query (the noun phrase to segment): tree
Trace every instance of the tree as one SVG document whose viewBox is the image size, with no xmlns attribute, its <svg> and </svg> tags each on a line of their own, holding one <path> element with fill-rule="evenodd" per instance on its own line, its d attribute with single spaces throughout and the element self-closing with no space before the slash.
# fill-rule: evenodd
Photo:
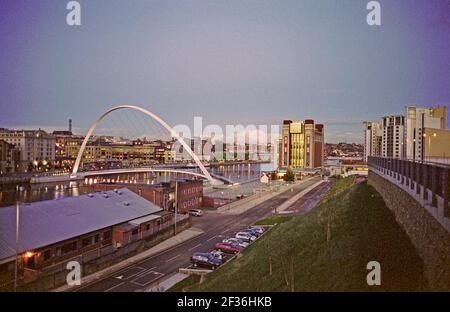
<svg viewBox="0 0 450 312">
<path fill-rule="evenodd" d="M 295 174 L 293 169 L 292 168 L 288 168 L 285 175 L 284 176 L 284 181 L 289 182 L 293 182 L 295 179 Z"/>
</svg>

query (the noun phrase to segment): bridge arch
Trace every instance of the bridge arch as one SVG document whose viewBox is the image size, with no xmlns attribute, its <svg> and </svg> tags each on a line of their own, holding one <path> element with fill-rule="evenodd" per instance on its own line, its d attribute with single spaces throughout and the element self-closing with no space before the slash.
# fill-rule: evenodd
<svg viewBox="0 0 450 312">
<path fill-rule="evenodd" d="M 222 182 L 214 179 L 206 169 L 197 156 L 179 135 L 179 134 L 175 132 L 171 126 L 167 124 L 164 120 L 152 112 L 144 108 L 138 106 L 132 105 L 120 105 L 111 108 L 98 117 L 89 129 L 82 143 L 81 147 L 79 151 L 72 171 L 71 178 L 76 178 L 77 176 L 83 153 L 85 149 L 89 139 L 97 126 L 102 120 L 105 117 L 112 112 L 118 110 L 125 109 L 129 109 L 138 111 L 143 113 L 150 117 L 156 121 L 167 130 L 171 133 L 172 137 L 175 137 L 177 140 L 189 154 L 193 158 L 195 162 L 202 172 L 205 177 L 209 180 L 212 185 L 222 184 Z"/>
</svg>

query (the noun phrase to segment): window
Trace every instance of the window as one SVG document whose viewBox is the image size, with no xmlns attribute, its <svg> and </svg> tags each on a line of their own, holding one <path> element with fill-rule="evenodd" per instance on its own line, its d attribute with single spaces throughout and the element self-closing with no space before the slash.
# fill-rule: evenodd
<svg viewBox="0 0 450 312">
<path fill-rule="evenodd" d="M 94 237 L 94 244 L 99 242 L 100 235 L 98 234 L 97 233 Z"/>
<path fill-rule="evenodd" d="M 137 235 L 138 233 L 138 229 L 137 228 L 132 231 L 132 235 Z"/>
<path fill-rule="evenodd" d="M 92 244 L 92 237 L 89 237 L 82 239 L 82 248 L 86 247 Z"/>
<path fill-rule="evenodd" d="M 50 259 L 51 257 L 51 250 L 46 250 L 43 254 L 43 260 L 46 261 Z"/>
<path fill-rule="evenodd" d="M 106 231 L 108 232 L 104 232 L 103 235 L 103 240 L 107 240 L 111 238 L 111 231 Z"/>
<path fill-rule="evenodd" d="M 64 245 L 60 248 L 61 252 L 62 255 L 75 251 L 77 248 L 77 244 L 76 242 L 72 242 Z"/>
</svg>

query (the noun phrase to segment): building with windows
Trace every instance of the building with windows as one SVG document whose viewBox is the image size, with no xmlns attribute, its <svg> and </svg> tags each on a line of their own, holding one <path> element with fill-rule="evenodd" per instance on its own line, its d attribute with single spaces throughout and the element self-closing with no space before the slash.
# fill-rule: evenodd
<svg viewBox="0 0 450 312">
<path fill-rule="evenodd" d="M 367 156 L 381 156 L 383 131 L 382 122 L 363 121 L 364 129 L 364 161 L 367 162 Z"/>
<path fill-rule="evenodd" d="M 444 129 L 424 128 L 423 132 L 422 141 L 422 153 L 421 160 L 429 162 L 441 163 L 450 164 L 450 130 Z"/>
<path fill-rule="evenodd" d="M 56 141 L 55 136 L 49 134 L 43 130 L 16 130 L 0 129 L 0 139 L 15 146 L 20 152 L 20 161 L 18 165 L 18 170 L 21 172 L 44 170 L 44 171 L 52 165 L 55 159 L 55 151 Z"/>
<path fill-rule="evenodd" d="M 407 107 L 406 130 L 406 158 L 410 160 L 423 160 L 426 155 L 426 146 L 424 140 L 425 129 L 429 129 L 444 130 L 446 126 L 446 107 L 442 106 L 435 108 L 423 108 L 411 106 Z M 430 143 L 431 139 L 426 142 Z"/>
<path fill-rule="evenodd" d="M 52 286 L 65 283 L 67 274 L 66 265 L 69 261 L 76 260 L 82 265 L 84 270 L 92 264 L 93 268 L 98 268 L 98 264 L 118 258 L 123 259 L 124 255 L 135 252 L 139 249 L 143 240 L 148 242 L 162 231 L 172 229 L 174 224 L 174 214 L 164 211 L 159 207 L 128 189 L 124 188 L 113 191 L 105 191 L 73 197 L 68 197 L 55 200 L 43 201 L 20 205 L 20 233 L 18 245 L 18 265 L 19 287 L 40 279 L 44 285 L 48 280 Z M 0 289 L 11 289 L 13 281 L 16 262 L 16 206 L 0 208 Z M 176 222 L 189 222 L 188 216 L 179 216 Z"/>
<path fill-rule="evenodd" d="M 175 207 L 175 192 L 177 188 L 178 213 L 186 213 L 189 209 L 201 208 L 203 205 L 203 180 L 187 179 L 180 179 L 176 181 L 164 182 L 156 184 L 141 184 L 105 183 L 100 183 L 93 186 L 95 190 L 113 190 L 119 187 L 125 187 L 142 197 L 167 211 L 173 211 Z M 178 181 L 178 186 L 175 185 Z"/>
<path fill-rule="evenodd" d="M 322 168 L 324 161 L 324 126 L 321 124 L 315 124 L 313 120 L 298 121 L 284 120 L 283 122 L 279 144 L 279 152 L 278 163 L 280 168 L 285 169 L 290 167 L 296 169 L 309 169 Z"/>
<path fill-rule="evenodd" d="M 84 137 L 77 135 L 73 135 L 71 131 L 55 131 L 52 133 L 55 137 L 55 167 L 59 169 L 70 169 L 74 164 L 77 156 L 82 144 Z"/>
<path fill-rule="evenodd" d="M 0 140 L 0 174 L 13 173 L 19 171 L 20 161 L 20 150 L 13 144 L 11 144 L 3 140 Z"/>
<path fill-rule="evenodd" d="M 403 159 L 405 156 L 405 148 L 404 144 L 405 130 L 405 117 L 401 115 L 392 115 L 383 117 L 382 128 L 383 126 L 382 147 L 382 151 L 381 155 L 384 157 Z"/>
</svg>

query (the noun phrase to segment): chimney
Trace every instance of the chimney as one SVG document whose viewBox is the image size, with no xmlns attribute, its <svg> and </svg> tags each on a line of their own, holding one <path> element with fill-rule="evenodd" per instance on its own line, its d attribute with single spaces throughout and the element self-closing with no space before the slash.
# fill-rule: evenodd
<svg viewBox="0 0 450 312">
<path fill-rule="evenodd" d="M 72 119 L 69 119 L 69 127 L 68 131 L 71 132 L 72 132 Z"/>
</svg>

